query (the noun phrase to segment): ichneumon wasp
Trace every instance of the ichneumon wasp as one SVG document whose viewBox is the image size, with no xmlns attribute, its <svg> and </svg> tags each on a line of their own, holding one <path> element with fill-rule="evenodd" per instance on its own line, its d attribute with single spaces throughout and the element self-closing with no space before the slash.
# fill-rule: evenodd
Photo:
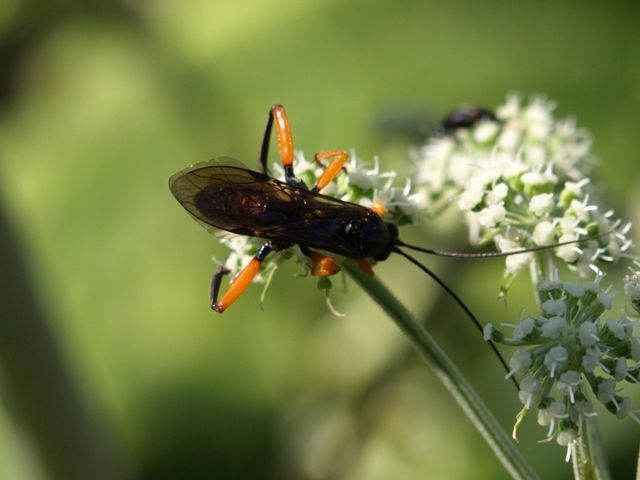
<svg viewBox="0 0 640 480">
<path fill-rule="evenodd" d="M 255 257 L 237 274 L 219 299 L 222 279 L 229 271 L 222 266 L 213 275 L 211 285 L 211 308 L 220 314 L 232 305 L 252 282 L 265 258 L 272 252 L 296 246 L 311 260 L 313 276 L 331 276 L 341 269 L 329 253 L 355 259 L 365 272 L 373 274 L 366 260 L 383 261 L 392 253 L 400 254 L 430 276 L 453 298 L 482 332 L 482 325 L 457 294 L 433 272 L 402 249 L 409 249 L 433 255 L 469 258 L 500 257 L 542 250 L 600 237 L 606 234 L 561 243 L 506 252 L 466 253 L 445 252 L 407 244 L 400 240 L 397 227 L 393 223 L 387 222 L 373 209 L 324 195 L 320 193 L 342 170 L 348 158 L 347 152 L 341 150 L 323 151 L 315 155 L 316 162 L 330 161 L 314 186 L 309 187 L 295 175 L 293 142 L 290 125 L 284 109 L 280 104 L 270 108 L 259 157 L 259 173 L 232 162 L 213 162 L 198 164 L 173 175 L 168 182 L 172 193 L 185 209 L 200 223 L 238 235 L 246 235 L 266 240 Z M 280 158 L 284 169 L 285 180 L 281 181 L 268 176 L 267 165 L 270 139 L 274 124 Z M 490 112 L 483 109 L 475 109 L 451 121 L 458 128 L 463 128 L 482 118 L 487 118 Z M 498 353 L 492 342 L 491 347 Z"/>
</svg>

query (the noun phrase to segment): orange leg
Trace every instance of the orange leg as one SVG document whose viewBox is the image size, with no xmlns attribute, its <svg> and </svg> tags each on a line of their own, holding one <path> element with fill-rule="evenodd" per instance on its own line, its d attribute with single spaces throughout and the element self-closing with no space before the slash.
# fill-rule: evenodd
<svg viewBox="0 0 640 480">
<path fill-rule="evenodd" d="M 341 269 L 339 265 L 331 258 L 313 251 L 306 247 L 300 246 L 302 253 L 308 257 L 309 257 L 312 262 L 312 275 L 317 276 L 330 276 L 338 273 Z"/>
<path fill-rule="evenodd" d="M 290 125 L 285 111 L 283 105 L 273 105 L 270 110 L 267 123 L 263 137 L 259 163 L 262 173 L 267 173 L 268 154 L 271 134 L 274 123 L 275 125 L 279 156 L 285 171 L 285 180 L 289 183 L 296 186 L 302 186 L 301 181 L 296 178 L 293 170 L 294 152 L 292 135 Z"/>
<path fill-rule="evenodd" d="M 380 200 L 374 199 L 371 208 L 375 213 L 382 217 L 388 212 L 386 205 L 382 202 Z"/>
<path fill-rule="evenodd" d="M 363 259 L 356 259 L 356 263 L 359 268 L 368 276 L 371 277 L 374 275 L 373 266 Z"/>
<path fill-rule="evenodd" d="M 331 182 L 338 174 L 348 159 L 348 153 L 341 150 L 334 150 L 330 151 L 322 151 L 315 154 L 315 161 L 321 164 L 323 160 L 334 158 L 334 159 L 325 169 L 319 178 L 316 184 L 311 191 L 318 192 Z"/>
<path fill-rule="evenodd" d="M 220 300 L 217 299 L 219 292 L 223 276 L 230 271 L 223 266 L 213 275 L 211 285 L 211 308 L 216 312 L 221 313 L 227 309 L 245 290 L 251 283 L 258 272 L 264 259 L 272 250 L 271 242 L 267 242 L 262 246 L 257 254 L 242 271 L 240 271 L 232 281 Z"/>
</svg>

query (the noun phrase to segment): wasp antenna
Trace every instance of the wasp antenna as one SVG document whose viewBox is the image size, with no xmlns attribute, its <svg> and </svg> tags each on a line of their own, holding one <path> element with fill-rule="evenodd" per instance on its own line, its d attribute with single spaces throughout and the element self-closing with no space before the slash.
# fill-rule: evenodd
<svg viewBox="0 0 640 480">
<path fill-rule="evenodd" d="M 484 330 L 483 326 L 477 318 L 457 294 L 441 279 L 432 271 L 413 257 L 398 248 L 394 248 L 394 252 L 399 254 L 415 265 L 429 276 L 441 287 L 449 294 L 468 316 L 478 329 L 483 336 L 484 334 Z M 507 363 L 492 340 L 488 340 L 489 345 L 507 373 L 512 373 Z M 509 377 L 519 391 L 520 388 L 518 382 L 512 375 Z"/>
<path fill-rule="evenodd" d="M 566 241 L 553 244 L 504 252 L 483 252 L 477 253 L 455 252 L 440 251 L 412 245 L 404 243 L 398 239 L 396 242 L 397 245 L 413 250 L 429 254 L 438 256 L 462 258 L 483 258 L 504 257 L 514 255 L 547 250 L 552 248 L 579 243 L 584 241 L 595 240 L 609 235 L 614 231 L 610 231 L 596 235 L 584 237 L 574 240 Z"/>
</svg>

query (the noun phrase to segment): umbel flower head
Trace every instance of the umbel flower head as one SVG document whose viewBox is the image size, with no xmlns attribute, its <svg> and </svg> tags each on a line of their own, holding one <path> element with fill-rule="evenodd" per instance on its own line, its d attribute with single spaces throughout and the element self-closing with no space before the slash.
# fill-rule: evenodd
<svg viewBox="0 0 640 480">
<path fill-rule="evenodd" d="M 322 190 L 322 194 L 375 209 L 382 214 L 384 219 L 399 226 L 413 222 L 419 211 L 419 206 L 422 202 L 420 195 L 414 192 L 410 181 L 406 181 L 402 187 L 397 186 L 397 174 L 392 171 L 381 171 L 376 157 L 371 165 L 364 162 L 352 151 L 350 157 L 342 173 L 331 183 Z M 234 275 L 247 265 L 258 251 L 264 240 L 245 236 L 230 236 L 220 241 L 232 251 L 222 263 Z M 278 266 L 285 260 L 294 259 L 299 265 L 303 275 L 309 274 L 311 267 L 309 258 L 301 253 L 298 248 L 294 247 L 275 252 L 266 259 L 260 273 L 254 278 L 254 282 L 264 283 L 263 297 Z M 303 152 L 297 151 L 295 155 L 296 175 L 308 185 L 315 185 L 325 168 L 317 162 L 307 160 Z M 327 293 L 331 287 L 331 282 L 328 277 L 318 277 L 318 286 Z M 277 163 L 272 166 L 276 178 L 284 179 L 283 167 Z"/>
<path fill-rule="evenodd" d="M 586 417 L 595 415 L 593 400 L 602 403 L 606 409 L 621 419 L 629 416 L 640 423 L 640 419 L 632 409 L 631 399 L 618 392 L 624 382 L 636 384 L 640 383 L 640 343 L 634 335 L 638 322 L 626 315 L 617 317 L 609 315 L 613 298 L 610 289 L 601 289 L 601 276 L 592 282 L 548 280 L 541 282 L 537 288 L 541 303 L 541 314 L 524 317 L 517 325 L 507 325 L 514 329 L 508 338 L 503 331 L 489 323 L 485 328 L 485 338 L 518 348 L 509 363 L 512 369 L 508 376 L 517 375 L 521 377 L 519 397 L 524 406 L 521 416 L 532 410 L 538 410 L 538 423 L 548 427 L 547 437 L 565 445 L 580 435 Z M 628 301 L 633 302 L 632 296 L 628 296 Z"/>
<path fill-rule="evenodd" d="M 511 370 L 506 377 L 516 376 L 520 379 L 519 398 L 524 406 L 514 428 L 514 437 L 521 421 L 528 412 L 537 411 L 539 423 L 548 428 L 546 437 L 572 449 L 581 433 L 586 418 L 595 414 L 594 403 L 600 403 L 619 418 L 629 417 L 638 420 L 630 401 L 619 389 L 625 383 L 640 383 L 640 344 L 634 334 L 636 322 L 632 315 L 640 313 L 640 277 L 634 272 L 626 278 L 625 289 L 629 307 L 622 316 L 611 315 L 613 293 L 601 287 L 604 265 L 625 258 L 635 258 L 630 252 L 633 245 L 627 235 L 629 228 L 595 203 L 595 191 L 588 176 L 595 159 L 591 152 L 592 138 L 586 130 L 578 128 L 572 119 L 559 120 L 554 117 L 555 104 L 540 95 L 527 103 L 512 94 L 505 104 L 497 109 L 494 118 L 486 116 L 470 126 L 434 138 L 416 152 L 418 171 L 415 182 L 425 201 L 427 210 L 434 216 L 451 204 L 463 213 L 473 243 L 481 244 L 491 242 L 501 251 L 511 251 L 589 238 L 578 243 L 507 257 L 502 292 L 506 291 L 516 274 L 528 267 L 536 290 L 541 313 L 523 316 L 517 324 L 506 324 L 513 330 L 504 333 L 499 326 L 488 324 L 485 329 L 485 339 L 517 348 L 509 361 Z M 557 273 L 563 264 L 575 272 L 573 281 L 560 281 Z"/>
<path fill-rule="evenodd" d="M 591 151 L 592 139 L 587 131 L 577 127 L 573 119 L 556 119 L 553 115 L 555 104 L 543 97 L 535 97 L 526 105 L 519 96 L 510 95 L 505 104 L 496 110 L 496 121 L 486 117 L 469 128 L 458 129 L 454 134 L 435 137 L 416 152 L 418 168 L 415 182 L 425 201 L 427 209 L 433 216 L 452 203 L 464 214 L 472 243 L 481 244 L 493 241 L 498 250 L 507 251 L 564 242 L 608 232 L 612 235 L 560 247 L 553 250 L 555 260 L 568 265 L 584 278 L 595 272 L 600 273 L 599 261 L 612 262 L 626 255 L 632 244 L 626 235 L 629 227 L 614 219 L 612 211 L 603 211 L 593 203 L 594 193 L 587 176 L 594 162 Z M 516 274 L 530 264 L 534 254 L 507 257 L 503 290 L 507 289 Z"/>
</svg>

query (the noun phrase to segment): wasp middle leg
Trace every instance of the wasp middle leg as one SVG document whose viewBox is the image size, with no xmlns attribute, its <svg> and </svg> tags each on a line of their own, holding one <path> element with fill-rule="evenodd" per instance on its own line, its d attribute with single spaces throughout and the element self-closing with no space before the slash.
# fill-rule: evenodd
<svg viewBox="0 0 640 480">
<path fill-rule="evenodd" d="M 334 180 L 343 168 L 348 158 L 348 153 L 342 150 L 332 150 L 328 151 L 322 151 L 315 154 L 315 161 L 324 167 L 323 160 L 334 159 L 326 167 L 318 179 L 315 186 L 312 189 L 313 192 L 318 192 Z"/>
</svg>

